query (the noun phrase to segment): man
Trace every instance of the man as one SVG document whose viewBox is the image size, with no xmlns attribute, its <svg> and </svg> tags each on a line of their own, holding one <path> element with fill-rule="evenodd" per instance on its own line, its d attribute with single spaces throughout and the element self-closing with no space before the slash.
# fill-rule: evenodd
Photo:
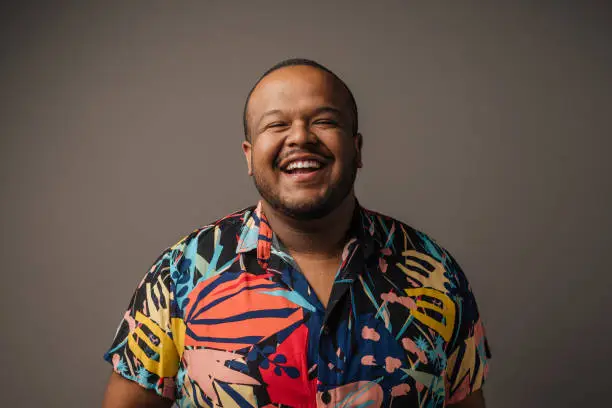
<svg viewBox="0 0 612 408">
<path fill-rule="evenodd" d="M 259 204 L 198 229 L 162 253 L 137 288 L 106 358 L 114 367 L 106 392 L 104 407 L 165 407 L 169 406 L 220 407 L 444 407 L 484 407 L 481 387 L 487 373 L 488 347 L 474 298 L 465 276 L 451 255 L 422 233 L 394 219 L 364 209 L 357 203 L 353 187 L 358 168 L 362 168 L 362 136 L 358 131 L 357 109 L 352 93 L 341 79 L 324 67 L 310 60 L 292 59 L 276 65 L 260 78 L 247 98 L 244 113 L 245 137 L 243 148 L 249 172 L 262 198 Z"/>
</svg>

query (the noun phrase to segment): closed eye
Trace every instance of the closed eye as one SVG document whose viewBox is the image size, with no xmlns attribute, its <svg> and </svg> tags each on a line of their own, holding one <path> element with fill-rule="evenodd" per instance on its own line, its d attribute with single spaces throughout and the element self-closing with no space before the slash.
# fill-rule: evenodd
<svg viewBox="0 0 612 408">
<path fill-rule="evenodd" d="M 287 125 L 286 123 L 282 122 L 275 122 L 268 125 L 266 126 L 269 128 L 273 128 L 286 127 Z"/>
<path fill-rule="evenodd" d="M 339 124 L 335 121 L 330 119 L 322 119 L 314 122 L 314 124 L 323 125 L 337 126 Z"/>
</svg>

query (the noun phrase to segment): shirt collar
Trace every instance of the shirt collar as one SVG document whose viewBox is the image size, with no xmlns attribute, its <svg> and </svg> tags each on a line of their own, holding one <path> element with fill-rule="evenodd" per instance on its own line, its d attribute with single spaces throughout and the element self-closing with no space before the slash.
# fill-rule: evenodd
<svg viewBox="0 0 612 408">
<path fill-rule="evenodd" d="M 249 252 L 256 249 L 258 260 L 266 265 L 270 255 L 272 244 L 275 238 L 274 234 L 262 209 L 262 203 L 260 200 L 255 208 L 253 207 L 245 212 L 243 219 L 243 223 L 237 245 L 236 250 L 238 254 Z M 375 254 L 385 245 L 381 238 L 380 223 L 377 222 L 378 214 L 363 208 L 357 200 L 349 231 L 349 242 L 355 238 L 357 243 L 361 245 L 366 259 Z"/>
<path fill-rule="evenodd" d="M 356 201 L 355 210 L 349 232 L 350 236 L 357 238 L 363 249 L 365 259 L 369 259 L 373 255 L 377 254 L 384 244 L 382 240 L 380 227 L 381 223 L 378 222 L 378 214 L 364 208 Z"/>
<path fill-rule="evenodd" d="M 248 252 L 256 248 L 258 244 L 259 227 L 262 213 L 261 204 L 260 201 L 256 207 L 252 207 L 246 210 L 243 216 L 243 221 L 236 249 L 237 254 Z"/>
</svg>

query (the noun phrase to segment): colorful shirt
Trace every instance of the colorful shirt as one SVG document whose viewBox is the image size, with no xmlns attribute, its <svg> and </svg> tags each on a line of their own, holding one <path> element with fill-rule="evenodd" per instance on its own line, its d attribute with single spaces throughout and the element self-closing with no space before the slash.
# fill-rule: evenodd
<svg viewBox="0 0 612 408">
<path fill-rule="evenodd" d="M 323 306 L 292 258 L 271 230 L 260 203 L 195 231 L 162 253 L 137 288 L 110 349 L 104 356 L 122 376 L 175 401 L 178 407 L 420 407 L 434 408 L 457 402 L 481 387 L 488 371 L 488 346 L 474 297 L 465 276 L 452 256 L 424 234 L 396 220 L 357 206 L 327 307 Z"/>
</svg>

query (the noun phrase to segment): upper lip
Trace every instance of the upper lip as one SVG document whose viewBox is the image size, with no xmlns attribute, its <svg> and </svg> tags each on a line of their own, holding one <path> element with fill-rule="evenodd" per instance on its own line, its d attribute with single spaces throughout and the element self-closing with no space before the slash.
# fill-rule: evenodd
<svg viewBox="0 0 612 408">
<path fill-rule="evenodd" d="M 320 156 L 311 154 L 296 154 L 288 157 L 284 159 L 280 162 L 278 167 L 282 170 L 285 170 L 292 162 L 299 161 L 315 161 L 323 165 L 326 163 L 326 159 Z"/>
</svg>

